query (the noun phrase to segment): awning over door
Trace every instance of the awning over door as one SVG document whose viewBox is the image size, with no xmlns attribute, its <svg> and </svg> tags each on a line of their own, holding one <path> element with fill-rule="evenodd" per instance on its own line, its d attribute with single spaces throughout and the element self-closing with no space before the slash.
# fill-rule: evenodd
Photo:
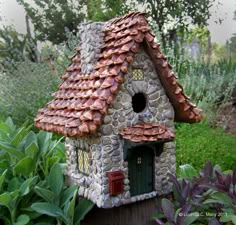
<svg viewBox="0 0 236 225">
<path fill-rule="evenodd" d="M 119 132 L 123 137 L 125 139 L 129 140 L 133 142 L 155 141 L 159 141 L 157 140 L 164 141 L 171 140 L 175 138 L 175 133 L 165 126 L 157 123 L 140 123 L 142 124 L 137 124 L 131 127 L 128 127 Z"/>
</svg>

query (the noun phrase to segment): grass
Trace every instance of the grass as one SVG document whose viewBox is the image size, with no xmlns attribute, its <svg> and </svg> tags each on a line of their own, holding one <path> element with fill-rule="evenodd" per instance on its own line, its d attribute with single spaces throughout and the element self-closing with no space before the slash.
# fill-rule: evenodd
<svg viewBox="0 0 236 225">
<path fill-rule="evenodd" d="M 177 125 L 176 138 L 176 150 L 177 166 L 185 164 L 190 164 L 199 171 L 205 165 L 206 161 L 210 160 L 214 165 L 219 164 L 223 170 L 231 170 L 236 168 L 236 151 L 235 153 L 236 145 L 236 138 L 227 134 L 220 128 L 210 128 L 204 120 L 203 122 L 195 124 L 181 124 Z"/>
</svg>

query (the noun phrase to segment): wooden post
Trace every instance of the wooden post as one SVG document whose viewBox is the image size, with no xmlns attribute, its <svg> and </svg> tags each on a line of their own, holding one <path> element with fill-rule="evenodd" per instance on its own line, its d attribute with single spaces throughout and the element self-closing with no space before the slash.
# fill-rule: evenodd
<svg viewBox="0 0 236 225">
<path fill-rule="evenodd" d="M 105 209 L 99 208 L 95 206 L 86 216 L 84 220 L 81 223 L 81 225 L 154 225 L 156 224 L 152 218 L 154 214 L 158 213 L 160 210 L 161 200 L 162 199 L 157 197 L 139 202 L 134 203 L 125 205 L 119 207 L 115 207 L 110 209 Z"/>
</svg>

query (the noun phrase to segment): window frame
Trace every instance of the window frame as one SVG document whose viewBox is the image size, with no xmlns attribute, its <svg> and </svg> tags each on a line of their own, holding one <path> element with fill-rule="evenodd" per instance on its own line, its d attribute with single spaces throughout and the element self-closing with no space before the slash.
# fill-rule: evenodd
<svg viewBox="0 0 236 225">
<path fill-rule="evenodd" d="M 90 152 L 88 150 L 84 149 L 82 149 L 77 146 L 76 148 L 76 152 L 77 160 L 76 158 L 77 165 L 77 169 L 78 173 L 80 173 L 84 175 L 87 175 L 88 176 L 90 172 L 91 160 Z M 81 162 L 78 160 L 82 159 L 82 165 Z"/>
<path fill-rule="evenodd" d="M 136 81 L 143 81 L 144 79 L 144 72 L 143 68 L 139 67 L 133 67 L 131 71 L 131 75 L 133 80 Z M 135 76 L 134 72 L 136 71 L 139 72 L 140 70 L 142 74 L 142 78 L 140 79 L 136 79 Z"/>
</svg>

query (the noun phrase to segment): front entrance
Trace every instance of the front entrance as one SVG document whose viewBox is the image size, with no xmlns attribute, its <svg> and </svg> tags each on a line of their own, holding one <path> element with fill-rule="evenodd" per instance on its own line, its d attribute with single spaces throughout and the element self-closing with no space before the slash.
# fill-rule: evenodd
<svg viewBox="0 0 236 225">
<path fill-rule="evenodd" d="M 134 147 L 131 149 L 129 149 L 128 166 L 129 172 L 130 190 L 131 196 L 133 196 L 151 192 L 154 190 L 154 184 L 153 180 L 154 178 L 153 174 L 154 170 L 154 153 L 153 149 L 147 146 L 143 145 L 142 146 Z"/>
</svg>

